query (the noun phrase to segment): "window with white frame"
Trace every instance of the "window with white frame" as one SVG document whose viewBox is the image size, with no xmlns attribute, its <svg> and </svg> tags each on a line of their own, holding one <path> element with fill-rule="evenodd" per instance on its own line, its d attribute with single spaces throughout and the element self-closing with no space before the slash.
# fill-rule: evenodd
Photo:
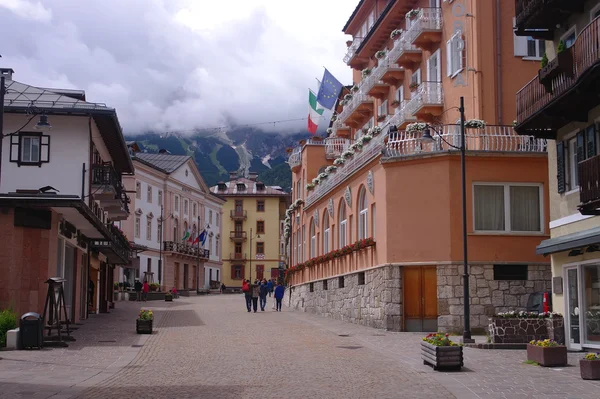
<svg viewBox="0 0 600 399">
<path fill-rule="evenodd" d="M 323 254 L 327 254 L 330 250 L 329 248 L 330 234 L 330 228 L 329 215 L 327 209 L 324 213 L 323 226 L 324 231 L 323 234 Z"/>
<path fill-rule="evenodd" d="M 557 142 L 557 174 L 558 192 L 562 193 L 566 191 L 576 190 L 579 186 L 578 163 L 595 156 L 599 153 L 600 133 L 597 124 L 592 124 L 575 133 L 574 137 L 567 136 L 566 140 Z"/>
<path fill-rule="evenodd" d="M 358 208 L 359 212 L 358 229 L 358 239 L 364 239 L 368 237 L 368 207 L 366 191 L 364 187 L 362 187 L 359 194 Z"/>
<path fill-rule="evenodd" d="M 20 158 L 22 163 L 38 163 L 40 159 L 40 136 L 21 136 L 21 156 Z"/>
<path fill-rule="evenodd" d="M 179 196 L 175 196 L 174 201 L 174 210 L 177 212 L 179 212 Z"/>
<path fill-rule="evenodd" d="M 140 238 L 140 224 L 141 222 L 140 217 L 136 217 L 135 220 L 135 236 L 136 238 Z"/>
<path fill-rule="evenodd" d="M 374 204 L 372 204 L 371 211 L 371 229 L 372 233 L 371 235 L 373 239 L 375 239 L 376 231 L 376 205 Z"/>
<path fill-rule="evenodd" d="M 388 100 L 386 99 L 379 105 L 378 110 L 378 116 L 387 116 L 388 114 Z"/>
<path fill-rule="evenodd" d="M 404 102 L 404 86 L 401 85 L 396 89 L 395 98 L 398 103 L 401 104 Z"/>
<path fill-rule="evenodd" d="M 152 203 L 152 186 L 150 185 L 148 185 L 147 190 L 147 201 L 148 203 Z"/>
<path fill-rule="evenodd" d="M 347 224 L 346 205 L 343 201 L 339 210 L 339 247 L 340 249 L 347 245 Z"/>
<path fill-rule="evenodd" d="M 463 35 L 462 31 L 458 31 L 446 42 L 446 50 L 447 54 L 446 58 L 447 62 L 447 76 L 452 77 L 456 76 L 459 72 L 463 70 L 464 66 L 464 42 Z"/>
<path fill-rule="evenodd" d="M 147 220 L 146 233 L 146 239 L 148 240 L 152 240 L 152 219 L 148 218 Z"/>
<path fill-rule="evenodd" d="M 420 68 L 416 70 L 415 70 L 411 76 L 411 84 L 417 84 L 417 85 L 421 83 L 421 70 Z"/>
<path fill-rule="evenodd" d="M 219 213 L 216 213 L 215 218 L 215 224 L 218 228 L 219 224 L 220 220 L 219 222 L 220 217 Z"/>
<path fill-rule="evenodd" d="M 562 41 L 567 49 L 573 46 L 575 43 L 577 37 L 576 34 L 576 26 L 572 26 L 566 33 L 561 36 L 560 41 Z"/>
<path fill-rule="evenodd" d="M 50 136 L 37 133 L 22 132 L 18 134 L 10 136 L 10 162 L 16 162 L 19 166 L 23 165 L 40 166 L 44 163 L 48 163 L 50 154 L 49 150 L 50 142 Z"/>
<path fill-rule="evenodd" d="M 213 241 L 213 237 L 209 237 L 209 243 L 208 248 L 210 252 L 213 252 L 213 245 L 212 247 Z"/>
<path fill-rule="evenodd" d="M 142 198 L 141 193 L 141 182 L 136 182 L 136 197 L 137 199 L 141 199 Z"/>
<path fill-rule="evenodd" d="M 315 220 L 313 219 L 310 225 L 310 254 L 309 259 L 315 258 L 317 250 L 316 249 L 317 242 L 316 237 L 316 228 L 315 224 L 316 224 Z"/>
<path fill-rule="evenodd" d="M 489 183 L 475 183 L 474 188 L 474 217 L 475 231 L 492 232 L 542 232 L 542 184 L 531 184 L 509 183 L 505 184 Z"/>
<path fill-rule="evenodd" d="M 438 49 L 428 58 L 426 63 L 427 69 L 427 80 L 430 82 L 441 82 L 441 73 L 440 50 Z"/>
<path fill-rule="evenodd" d="M 514 55 L 519 57 L 523 57 L 527 59 L 538 60 L 542 58 L 546 51 L 545 48 L 545 41 L 526 36 L 517 36 L 514 32 L 513 35 Z M 516 24 L 516 18 L 513 18 L 513 26 L 517 25 Z"/>
</svg>

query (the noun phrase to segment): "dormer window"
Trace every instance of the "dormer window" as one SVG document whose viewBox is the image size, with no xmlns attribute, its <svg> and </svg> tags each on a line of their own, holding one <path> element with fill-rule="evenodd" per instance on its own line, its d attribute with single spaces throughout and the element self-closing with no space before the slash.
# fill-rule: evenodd
<svg viewBox="0 0 600 399">
<path fill-rule="evenodd" d="M 246 189 L 246 185 L 243 183 L 237 183 L 237 190 L 240 191 L 244 191 Z"/>
<path fill-rule="evenodd" d="M 223 191 L 226 190 L 227 187 L 225 183 L 223 182 L 219 182 L 218 185 L 218 189 L 219 191 Z"/>
<path fill-rule="evenodd" d="M 259 191 L 261 191 L 265 190 L 265 187 L 264 183 L 260 182 L 257 182 L 256 185 L 256 189 Z"/>
</svg>

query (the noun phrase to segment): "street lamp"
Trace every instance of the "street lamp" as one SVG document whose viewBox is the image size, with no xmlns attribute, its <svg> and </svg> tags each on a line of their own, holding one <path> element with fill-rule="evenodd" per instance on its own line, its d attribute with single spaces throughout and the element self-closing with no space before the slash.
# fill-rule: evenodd
<svg viewBox="0 0 600 399">
<path fill-rule="evenodd" d="M 460 147 L 451 144 L 445 140 L 443 136 L 430 125 L 423 132 L 422 140 L 434 140 L 434 137 L 431 136 L 430 129 L 434 131 L 448 146 L 460 150 L 461 158 L 462 190 L 462 217 L 463 239 L 463 264 L 464 272 L 463 276 L 464 282 L 464 320 L 463 343 L 472 343 L 475 341 L 471 338 L 470 319 L 469 277 L 468 266 L 467 221 L 466 175 L 466 151 L 465 128 L 464 97 L 460 97 L 460 106 L 458 109 L 460 113 Z"/>
<path fill-rule="evenodd" d="M 260 235 L 258 234 L 254 237 L 253 236 L 253 231 L 251 227 L 250 229 L 250 237 L 249 262 L 249 280 L 251 284 L 252 282 L 252 242 L 253 238 L 261 238 L 260 237 Z"/>
</svg>

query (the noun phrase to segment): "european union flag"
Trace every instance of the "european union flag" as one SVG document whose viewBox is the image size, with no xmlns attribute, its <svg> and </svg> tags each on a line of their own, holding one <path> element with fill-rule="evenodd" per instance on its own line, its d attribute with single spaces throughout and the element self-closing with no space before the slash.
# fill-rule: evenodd
<svg viewBox="0 0 600 399">
<path fill-rule="evenodd" d="M 343 87 L 342 83 L 341 83 L 325 68 L 324 74 L 318 93 L 317 98 L 317 102 L 324 107 L 331 110 L 334 106 L 339 95 Z"/>
</svg>

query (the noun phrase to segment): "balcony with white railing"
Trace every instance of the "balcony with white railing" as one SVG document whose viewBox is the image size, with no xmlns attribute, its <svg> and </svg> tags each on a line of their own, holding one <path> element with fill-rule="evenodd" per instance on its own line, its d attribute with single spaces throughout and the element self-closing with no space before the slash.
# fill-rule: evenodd
<svg viewBox="0 0 600 399">
<path fill-rule="evenodd" d="M 289 156 L 288 161 L 289 166 L 292 170 L 300 166 L 302 161 L 302 155 L 301 157 L 302 149 L 302 148 L 303 147 L 299 146 L 294 148 Z"/>
<path fill-rule="evenodd" d="M 348 47 L 347 52 L 343 59 L 344 63 L 345 63 L 349 65 L 351 60 L 352 60 L 357 51 L 361 44 L 363 39 L 358 37 L 357 37 L 355 38 L 354 38 L 350 46 Z"/>
<path fill-rule="evenodd" d="M 364 84 L 361 82 L 359 91 L 352 93 L 352 97 L 349 102 L 345 104 L 343 109 L 341 113 L 336 117 L 341 123 L 345 123 L 357 110 L 362 111 L 368 113 L 370 106 L 372 111 L 372 106 L 373 102 L 366 93 L 363 92 L 362 88 Z"/>
<path fill-rule="evenodd" d="M 399 106 L 395 109 L 395 113 L 391 116 L 389 120 L 389 124 L 392 124 L 398 127 L 398 129 L 402 129 L 406 127 L 407 124 L 417 121 L 417 118 L 413 115 L 407 112 L 406 108 L 407 108 L 408 101 L 404 100 L 398 105 Z"/>
<path fill-rule="evenodd" d="M 422 119 L 428 116 L 439 116 L 443 111 L 443 90 L 441 82 L 422 82 L 418 87 L 412 98 L 407 102 L 406 111 L 417 118 Z"/>
<path fill-rule="evenodd" d="M 391 62 L 396 63 L 400 66 L 411 69 L 413 65 L 421 62 L 422 58 L 422 50 L 411 43 L 407 38 L 407 33 L 403 32 L 401 36 L 395 41 L 393 46 L 388 55 L 388 60 Z"/>
<path fill-rule="evenodd" d="M 417 16 L 410 20 L 410 25 L 406 32 L 406 36 L 408 41 L 418 47 L 426 49 L 430 49 L 433 44 L 441 42 L 442 36 L 442 27 L 443 23 L 442 8 L 421 8 Z"/>
<path fill-rule="evenodd" d="M 305 208 L 313 204 L 356 172 L 368 163 L 381 155 L 381 152 L 384 147 L 384 141 L 386 136 L 383 132 L 376 136 L 369 142 L 365 144 L 361 151 L 354 154 L 351 158 L 346 160 L 344 164 L 339 166 L 336 171 L 332 173 L 312 190 L 307 196 Z"/>
<path fill-rule="evenodd" d="M 336 137 L 340 135 L 348 135 L 350 134 L 350 130 L 351 128 L 343 123 L 340 119 L 338 119 L 332 123 L 331 132 L 330 138 L 331 137 Z"/>
<path fill-rule="evenodd" d="M 341 153 L 345 151 L 350 147 L 351 141 L 348 139 L 336 137 L 330 137 L 325 140 L 325 154 L 327 159 L 335 159 L 339 157 Z"/>
<path fill-rule="evenodd" d="M 547 153 L 547 140 L 535 138 L 534 136 L 519 136 L 511 126 L 488 125 L 483 129 L 465 129 L 466 151 L 484 152 L 519 153 Z M 389 138 L 384 150 L 384 158 L 404 157 L 422 154 L 430 154 L 451 151 L 460 151 L 456 147 L 460 148 L 461 140 L 460 125 L 447 125 L 441 127 L 441 136 L 431 131 L 434 141 L 422 141 L 423 132 L 414 132 L 400 131 L 389 134 Z"/>
</svg>

